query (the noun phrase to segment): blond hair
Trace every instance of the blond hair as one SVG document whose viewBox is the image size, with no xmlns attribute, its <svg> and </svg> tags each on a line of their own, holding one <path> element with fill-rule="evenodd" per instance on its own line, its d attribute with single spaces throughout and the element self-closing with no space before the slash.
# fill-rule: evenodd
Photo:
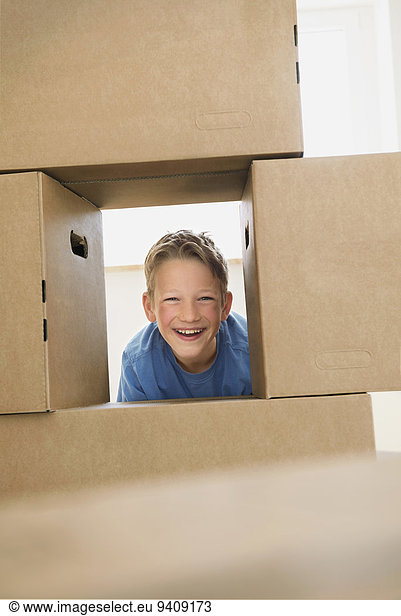
<svg viewBox="0 0 401 616">
<path fill-rule="evenodd" d="M 224 303 L 227 295 L 228 279 L 228 270 L 227 263 L 222 253 L 216 246 L 211 238 L 205 232 L 195 233 L 189 230 L 180 230 L 173 233 L 166 234 L 151 247 L 145 259 L 144 268 L 149 299 L 153 304 L 155 285 L 155 274 L 157 267 L 167 260 L 178 259 L 197 259 L 203 263 L 209 268 L 213 275 L 219 281 L 222 302 Z"/>
</svg>

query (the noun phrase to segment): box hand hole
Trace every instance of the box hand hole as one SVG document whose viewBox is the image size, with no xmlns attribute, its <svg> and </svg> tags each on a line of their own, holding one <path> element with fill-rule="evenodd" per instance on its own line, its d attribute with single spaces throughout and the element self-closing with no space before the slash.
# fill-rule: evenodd
<svg viewBox="0 0 401 616">
<path fill-rule="evenodd" d="M 246 250 L 249 246 L 249 221 L 248 221 L 245 227 L 245 248 Z"/>
<path fill-rule="evenodd" d="M 86 259 L 88 256 L 88 244 L 85 236 L 81 236 L 75 233 L 71 229 L 70 235 L 70 239 L 71 249 L 73 253 L 78 256 Z"/>
</svg>

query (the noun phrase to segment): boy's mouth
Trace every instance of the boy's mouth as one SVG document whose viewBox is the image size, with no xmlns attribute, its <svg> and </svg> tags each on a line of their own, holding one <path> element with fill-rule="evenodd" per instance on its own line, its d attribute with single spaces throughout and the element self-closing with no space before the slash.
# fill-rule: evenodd
<svg viewBox="0 0 401 616">
<path fill-rule="evenodd" d="M 203 332 L 206 328 L 181 329 L 180 329 L 176 328 L 174 330 L 179 337 L 183 339 L 190 339 L 192 340 L 197 338 L 200 337 Z"/>
</svg>

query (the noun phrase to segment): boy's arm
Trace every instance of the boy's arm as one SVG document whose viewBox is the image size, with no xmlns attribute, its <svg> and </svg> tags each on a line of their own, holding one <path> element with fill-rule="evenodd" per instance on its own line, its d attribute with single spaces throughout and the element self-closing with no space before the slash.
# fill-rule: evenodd
<svg viewBox="0 0 401 616">
<path fill-rule="evenodd" d="M 122 358 L 122 363 L 119 387 L 117 397 L 117 402 L 140 401 L 148 399 L 140 384 L 135 371 L 125 352 L 124 351 Z"/>
</svg>

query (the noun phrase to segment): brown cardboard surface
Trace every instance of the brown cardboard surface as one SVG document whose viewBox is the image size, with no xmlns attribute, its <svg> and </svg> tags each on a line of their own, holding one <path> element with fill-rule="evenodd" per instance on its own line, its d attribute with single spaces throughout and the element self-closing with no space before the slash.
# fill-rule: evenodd
<svg viewBox="0 0 401 616">
<path fill-rule="evenodd" d="M 1 242 L 0 268 L 2 331 L 0 343 L 0 413 L 37 411 L 109 401 L 104 280 L 101 213 L 96 208 L 41 173 L 29 173 L 0 175 L 1 225 L 6 241 Z M 70 231 L 87 238 L 89 256 L 85 259 L 72 253 L 70 241 Z M 47 341 L 44 335 L 44 319 L 47 325 Z M 45 281 L 45 299 L 42 290 L 42 281 Z"/>
<path fill-rule="evenodd" d="M 27 402 L 32 410 L 47 408 L 47 366 L 46 345 L 43 339 L 43 320 L 45 316 L 42 300 L 42 289 L 41 282 L 44 277 L 44 266 L 42 256 L 42 227 L 40 217 L 39 176 L 33 173 L 14 175 L 0 175 L 0 226 L 3 236 L 0 245 L 0 303 L 1 325 L 0 350 L 0 411 L 26 409 Z M 28 384 L 23 392 L 23 383 Z M 25 397 L 29 391 L 29 402 Z"/>
<path fill-rule="evenodd" d="M 0 510 L 0 570 L 0 594 L 1 598 L 142 599 L 288 599 L 399 599 L 401 584 L 401 497 L 400 489 L 401 455 L 378 463 L 361 460 L 302 465 L 272 469 L 239 469 L 184 478 L 78 492 L 67 496 L 35 498 L 31 503 L 2 503 Z"/>
<path fill-rule="evenodd" d="M 21 0 L 2 0 L 1 40 L 2 78 L 0 169 L 6 171 L 41 169 L 60 180 L 73 181 L 72 188 L 102 207 L 118 207 L 148 204 L 155 200 L 155 184 L 146 180 L 110 183 L 103 180 L 171 176 L 171 197 L 164 196 L 166 181 L 159 183 L 160 191 L 156 201 L 175 203 L 204 200 L 204 184 L 191 174 L 242 170 L 236 179 L 227 173 L 211 179 L 208 200 L 226 200 L 233 194 L 231 183 L 241 184 L 231 198 L 240 199 L 245 179 L 244 172 L 253 158 L 300 156 L 303 150 L 299 85 L 296 67 L 298 56 L 294 31 L 297 18 L 295 0 L 204 0 L 200 3 L 193 0 L 133 0 L 93 0 L 83 5 L 80 0 L 39 0 L 32 4 Z M 85 184 L 89 180 L 102 180 L 98 183 Z"/>
<path fill-rule="evenodd" d="M 242 206 L 243 251 L 253 393 L 259 397 L 276 397 L 401 389 L 400 344 L 401 318 L 401 219 L 400 212 L 401 190 L 401 153 L 280 161 L 257 161 L 253 165 Z"/>
<path fill-rule="evenodd" d="M 104 485 L 124 481 L 141 480 L 159 476 L 169 476 L 214 469 L 320 458 L 342 455 L 375 455 L 374 432 L 370 395 L 358 395 L 272 400 L 263 400 L 250 398 L 146 403 L 113 404 L 77 409 L 61 410 L 46 414 L 4 415 L 0 417 L 0 484 L 3 497 L 31 496 L 41 492 L 64 492 L 77 488 Z"/>
<path fill-rule="evenodd" d="M 63 185 L 78 194 L 83 196 L 102 209 L 111 209 L 127 207 L 172 205 L 177 204 L 224 202 L 240 200 L 247 179 L 249 167 L 251 160 L 243 161 L 243 168 L 236 170 L 210 172 L 180 173 L 173 175 L 148 176 L 149 168 L 146 176 L 128 176 L 121 178 L 110 176 L 109 170 L 103 167 L 107 179 L 61 181 Z M 62 171 L 49 169 L 48 173 L 59 178 L 65 177 Z M 136 173 L 136 169 L 131 169 L 132 173 Z M 101 171 L 96 170 L 97 175 Z"/>
</svg>

